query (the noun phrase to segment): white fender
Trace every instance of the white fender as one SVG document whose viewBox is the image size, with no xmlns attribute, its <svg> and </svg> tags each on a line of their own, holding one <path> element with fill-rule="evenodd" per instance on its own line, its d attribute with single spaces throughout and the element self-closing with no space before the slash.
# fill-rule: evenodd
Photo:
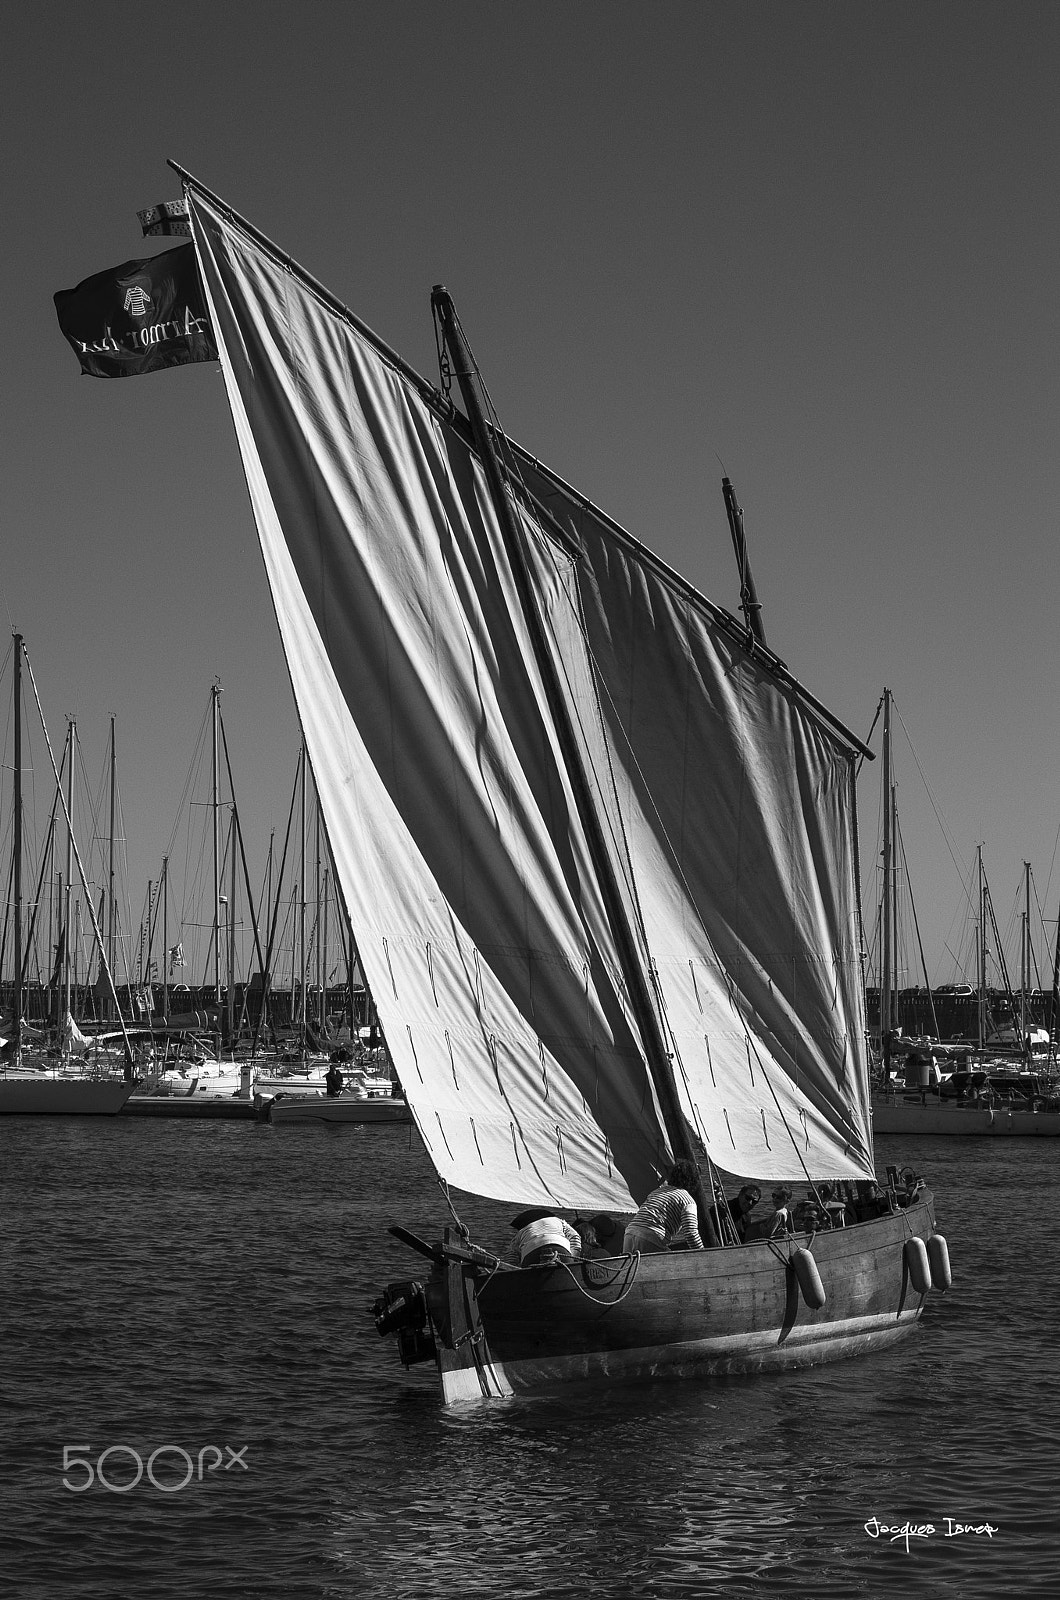
<svg viewBox="0 0 1060 1600">
<path fill-rule="evenodd" d="M 803 1246 L 794 1250 L 790 1258 L 804 1300 L 808 1307 L 814 1310 L 822 1308 L 826 1302 L 826 1294 L 817 1264 L 811 1252 Z"/>
<path fill-rule="evenodd" d="M 927 1248 L 922 1238 L 914 1237 L 907 1240 L 904 1247 L 905 1257 L 910 1280 L 916 1292 L 924 1296 L 932 1287 L 932 1277 Z"/>
<path fill-rule="evenodd" d="M 952 1284 L 952 1277 L 947 1242 L 941 1234 L 935 1233 L 928 1239 L 926 1248 L 933 1286 L 945 1293 Z"/>
</svg>

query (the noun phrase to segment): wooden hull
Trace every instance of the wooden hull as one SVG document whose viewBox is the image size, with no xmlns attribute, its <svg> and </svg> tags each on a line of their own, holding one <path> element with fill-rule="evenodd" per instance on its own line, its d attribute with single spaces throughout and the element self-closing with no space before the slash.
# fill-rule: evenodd
<svg viewBox="0 0 1060 1600">
<path fill-rule="evenodd" d="M 1014 1109 L 1000 1104 L 991 1108 L 929 1099 L 927 1103 L 881 1098 L 874 1101 L 872 1109 L 873 1128 L 876 1135 L 890 1134 L 938 1136 L 1033 1137 L 1060 1137 L 1060 1111 L 1048 1110 Z"/>
<path fill-rule="evenodd" d="M 926 1241 L 934 1231 L 932 1198 L 925 1193 L 913 1207 L 851 1227 L 777 1243 L 763 1241 L 732 1249 L 666 1253 L 484 1274 L 450 1261 L 437 1268 L 426 1289 L 445 1401 L 476 1400 L 547 1389 L 573 1381 L 614 1382 L 667 1378 L 700 1378 L 813 1365 L 880 1349 L 913 1332 L 927 1296 L 913 1288 L 906 1242 L 914 1238 Z M 823 1306 L 813 1310 L 802 1292 L 792 1258 L 797 1247 L 809 1245 L 827 1297 Z"/>
<path fill-rule="evenodd" d="M 121 1079 L 100 1079 L 69 1077 L 53 1077 L 35 1074 L 20 1075 L 0 1075 L 0 1115 L 116 1115 L 134 1091 L 135 1084 Z"/>
</svg>

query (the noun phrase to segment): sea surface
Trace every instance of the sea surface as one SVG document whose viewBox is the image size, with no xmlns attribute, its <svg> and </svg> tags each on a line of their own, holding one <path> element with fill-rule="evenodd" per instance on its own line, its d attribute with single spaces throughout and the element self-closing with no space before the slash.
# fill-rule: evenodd
<svg viewBox="0 0 1060 1600">
<path fill-rule="evenodd" d="M 191 1596 L 343 1600 L 347 1597 L 660 1597 L 1055 1596 L 1060 1590 L 1060 1139 L 878 1140 L 878 1166 L 913 1164 L 930 1182 L 955 1272 L 949 1295 L 932 1294 L 917 1336 L 891 1352 L 803 1372 L 711 1383 L 653 1384 L 445 1411 L 428 1366 L 404 1371 L 366 1312 L 381 1286 L 427 1266 L 385 1232 L 392 1221 L 432 1238 L 450 1217 L 416 1135 L 406 1127 L 289 1127 L 128 1119 L 0 1119 L 0 1332 L 4 1394 L 0 1414 L 0 1594 L 26 1600 Z M 509 1209 L 459 1196 L 460 1215 L 484 1244 L 504 1240 Z"/>
</svg>

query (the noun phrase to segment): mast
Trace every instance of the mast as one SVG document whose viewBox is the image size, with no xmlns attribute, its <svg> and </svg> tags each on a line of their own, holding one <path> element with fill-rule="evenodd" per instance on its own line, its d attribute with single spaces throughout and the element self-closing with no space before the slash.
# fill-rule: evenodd
<svg viewBox="0 0 1060 1600">
<path fill-rule="evenodd" d="M 65 1059 L 67 1052 L 65 1046 L 67 1016 L 70 1012 L 70 957 L 71 929 L 73 848 L 72 823 L 74 750 L 76 733 L 76 722 L 71 718 L 68 725 L 68 736 L 66 788 L 67 830 L 65 876 L 65 903 L 61 908 L 63 919 L 62 937 L 63 965 L 61 977 L 62 1011 L 60 1039 L 60 1061 Z"/>
<path fill-rule="evenodd" d="M 1030 1053 L 1028 1018 L 1028 993 L 1030 982 L 1031 963 L 1030 954 L 1030 862 L 1024 861 L 1024 891 L 1023 936 L 1021 943 L 1021 996 L 1020 1019 L 1021 1044 L 1025 1054 L 1029 1059 Z"/>
<path fill-rule="evenodd" d="M 977 847 L 978 892 L 979 922 L 977 1031 L 979 1052 L 981 1057 L 985 1044 L 986 968 L 986 936 L 985 891 L 982 854 L 982 844 Z"/>
<path fill-rule="evenodd" d="M 306 893 L 305 889 L 307 842 L 306 776 L 307 758 L 306 744 L 303 736 L 301 755 L 300 787 L 300 871 L 298 917 L 299 999 L 300 1051 L 303 1064 L 307 1056 L 307 1046 L 306 1031 L 307 1025 L 306 966 Z"/>
<path fill-rule="evenodd" d="M 321 994 L 320 1025 L 322 1038 L 324 1038 L 327 1026 L 328 946 L 328 924 L 329 866 L 325 861 L 323 876 L 323 889 L 322 904 L 323 920 L 320 938 L 323 976 Z"/>
<path fill-rule="evenodd" d="M 889 1077 L 891 1061 L 892 1026 L 892 935 L 893 825 L 891 763 L 891 728 L 890 724 L 891 698 L 889 689 L 884 688 L 883 735 L 883 870 L 881 948 L 880 1021 L 883 1069 L 885 1083 Z"/>
<path fill-rule="evenodd" d="M 629 999 L 643 1042 L 646 1064 L 656 1092 L 666 1133 L 675 1157 L 691 1161 L 698 1174 L 698 1159 L 680 1103 L 671 1061 L 640 960 L 633 933 L 610 860 L 573 728 L 536 606 L 523 551 L 523 540 L 487 418 L 481 388 L 481 379 L 447 290 L 439 284 L 432 292 L 432 304 L 457 377 L 515 581 L 524 618 L 560 744 L 565 765 L 614 938 Z M 709 1203 L 700 1178 L 696 1195 L 701 1231 L 712 1246 L 719 1243 L 710 1215 Z"/>
<path fill-rule="evenodd" d="M 14 732 L 13 817 L 14 967 L 14 994 L 15 1066 L 19 1066 L 21 1059 L 22 977 L 23 952 L 22 947 L 22 887 L 21 868 L 22 846 L 22 740 L 21 717 L 21 667 L 23 647 L 23 635 L 14 633 L 13 697 Z"/>
<path fill-rule="evenodd" d="M 216 679 L 211 689 L 212 727 L 212 777 L 211 781 L 213 844 L 213 939 L 214 961 L 214 1003 L 219 1006 L 221 985 L 220 980 L 221 965 L 220 956 L 220 858 L 218 780 L 218 701 L 220 689 Z"/>
<path fill-rule="evenodd" d="M 741 581 L 741 609 L 751 633 L 756 643 L 767 648 L 761 617 L 761 605 L 758 599 L 746 545 L 743 521 L 743 513 L 737 501 L 730 479 L 726 476 L 722 481 L 722 488 Z"/>
<path fill-rule="evenodd" d="M 163 857 L 161 879 L 162 913 L 162 1015 L 164 1021 L 168 1021 L 168 965 L 169 961 L 168 940 L 168 857 Z"/>
<path fill-rule="evenodd" d="M 1055 1059 L 1057 1036 L 1057 1020 L 1060 1009 L 1060 911 L 1058 911 L 1056 940 L 1055 944 L 1049 1014 L 1050 1060 L 1052 1064 Z"/>
<path fill-rule="evenodd" d="M 233 806 L 229 843 L 230 859 L 230 888 L 227 912 L 228 930 L 228 977 L 226 1007 L 226 1022 L 229 1044 L 230 1056 L 234 1054 L 235 1036 L 235 940 L 236 853 L 235 844 L 235 811 Z"/>
<path fill-rule="evenodd" d="M 315 971 L 317 1002 L 317 1010 L 316 1023 L 321 1037 L 323 1037 L 324 1008 L 323 1003 L 323 958 L 321 934 L 322 923 L 321 834 L 321 824 L 319 798 L 317 795 L 314 816 L 315 880 L 315 892 L 316 912 L 314 928 Z"/>
<path fill-rule="evenodd" d="M 110 745 L 109 840 L 108 871 L 108 889 L 106 922 L 107 944 L 107 962 L 110 972 L 114 973 L 115 959 L 116 921 L 115 868 L 116 774 L 115 718 L 112 714 L 110 721 L 111 736 Z M 110 1020 L 111 1003 L 109 994 L 106 998 L 106 1019 Z"/>
</svg>

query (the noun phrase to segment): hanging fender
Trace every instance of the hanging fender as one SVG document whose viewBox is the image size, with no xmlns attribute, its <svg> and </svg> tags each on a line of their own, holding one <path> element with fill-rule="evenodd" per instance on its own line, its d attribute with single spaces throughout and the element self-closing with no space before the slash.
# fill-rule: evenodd
<svg viewBox="0 0 1060 1600">
<path fill-rule="evenodd" d="M 914 1237 L 907 1240 L 904 1247 L 905 1260 L 910 1281 L 915 1291 L 922 1296 L 927 1294 L 932 1287 L 932 1277 L 927 1248 L 922 1238 Z"/>
<path fill-rule="evenodd" d="M 826 1304 L 826 1294 L 817 1264 L 811 1252 L 804 1247 L 798 1247 L 792 1252 L 790 1263 L 794 1270 L 803 1299 L 811 1310 L 821 1309 Z"/>
<path fill-rule="evenodd" d="M 941 1234 L 935 1233 L 928 1239 L 926 1247 L 931 1277 L 933 1286 L 945 1293 L 952 1285 L 952 1277 L 947 1242 Z"/>
</svg>

